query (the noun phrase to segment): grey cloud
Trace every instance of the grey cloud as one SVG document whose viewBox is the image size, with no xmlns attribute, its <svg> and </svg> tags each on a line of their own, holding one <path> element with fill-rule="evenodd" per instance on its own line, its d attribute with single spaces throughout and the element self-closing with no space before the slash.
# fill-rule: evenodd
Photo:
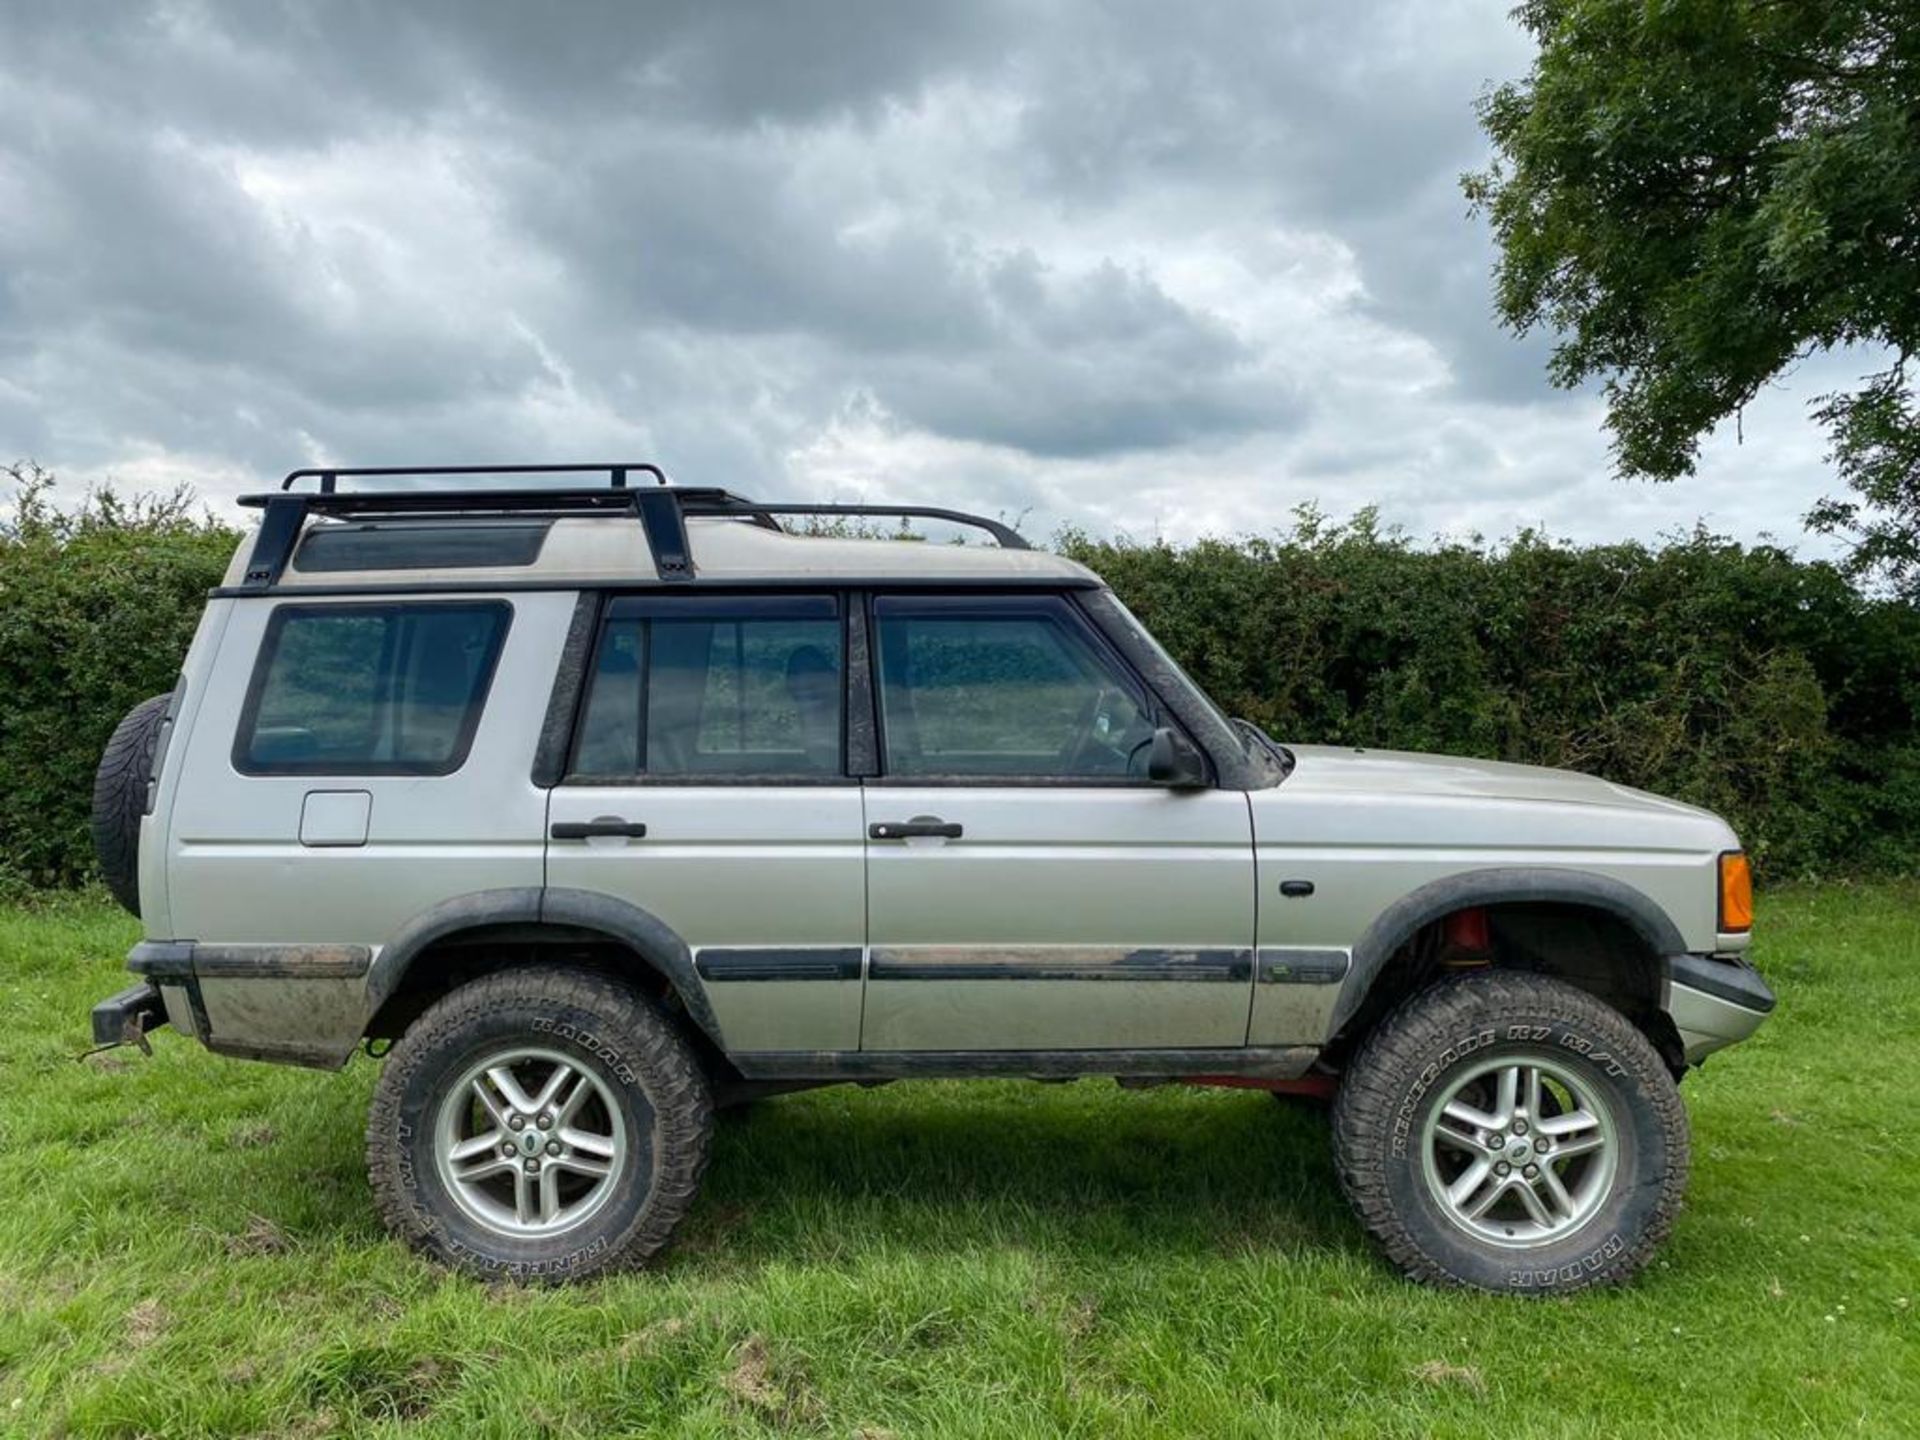
<svg viewBox="0 0 1920 1440">
<path fill-rule="evenodd" d="M 159 457 L 264 475 L 314 456 L 361 462 L 651 454 L 683 477 L 773 492 L 824 486 L 1029 513 L 1039 530 L 1077 518 L 1242 515 L 1257 529 L 1314 493 L 1405 502 L 1415 525 L 1476 485 L 1491 497 L 1568 487 L 1567 466 L 1606 464 L 1588 397 L 1557 397 L 1539 370 L 1543 345 L 1504 337 L 1489 317 L 1486 234 L 1465 216 L 1454 178 L 1480 158 L 1472 97 L 1527 62 L 1519 31 L 1480 0 L 1372 0 L 1340 6 L 1205 5 L 828 0 L 803 7 L 597 0 L 553 8 L 494 0 L 0 3 L 0 307 L 0 458 L 26 454 L 91 475 Z"/>
</svg>

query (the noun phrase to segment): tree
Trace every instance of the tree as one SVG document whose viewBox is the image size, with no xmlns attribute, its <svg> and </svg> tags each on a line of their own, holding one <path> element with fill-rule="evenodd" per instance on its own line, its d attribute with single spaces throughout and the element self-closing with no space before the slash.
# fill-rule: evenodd
<svg viewBox="0 0 1920 1440">
<path fill-rule="evenodd" d="M 1602 381 L 1619 472 L 1662 480 L 1692 473 L 1703 436 L 1751 401 L 1761 386 L 1815 352 L 1845 348 L 1876 356 L 1855 388 L 1814 402 L 1830 440 L 1829 459 L 1854 496 L 1821 501 L 1808 523 L 1854 540 L 1853 569 L 1889 577 L 1906 595 L 1920 595 L 1920 177 L 1920 4 L 1915 0 L 1528 0 L 1513 13 L 1541 47 L 1530 75 L 1484 96 L 1480 118 L 1497 151 L 1492 167 L 1463 181 L 1474 210 L 1489 217 L 1497 242 L 1496 305 L 1505 324 L 1522 333 L 1541 325 L 1559 332 L 1549 375 L 1560 386 Z"/>
</svg>

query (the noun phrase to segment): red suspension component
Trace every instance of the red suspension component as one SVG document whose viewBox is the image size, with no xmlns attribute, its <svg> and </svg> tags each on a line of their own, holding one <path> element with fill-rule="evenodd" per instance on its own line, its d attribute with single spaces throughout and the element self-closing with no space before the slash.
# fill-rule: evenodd
<svg viewBox="0 0 1920 1440">
<path fill-rule="evenodd" d="M 1442 963 L 1454 967 L 1482 966 L 1491 962 L 1492 950 L 1489 919 L 1486 909 L 1477 907 L 1457 911 L 1446 916 L 1443 922 L 1443 942 Z"/>
</svg>

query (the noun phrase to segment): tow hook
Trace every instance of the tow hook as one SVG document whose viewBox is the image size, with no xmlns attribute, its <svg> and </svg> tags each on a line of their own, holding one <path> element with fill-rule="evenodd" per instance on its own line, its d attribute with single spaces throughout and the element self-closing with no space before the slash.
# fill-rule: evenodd
<svg viewBox="0 0 1920 1440">
<path fill-rule="evenodd" d="M 164 1002 L 157 988 L 149 982 L 142 982 L 96 1004 L 90 1013 L 94 1046 L 78 1058 L 126 1044 L 137 1046 L 144 1055 L 151 1057 L 153 1052 L 147 1036 L 149 1031 L 168 1022 Z"/>
</svg>

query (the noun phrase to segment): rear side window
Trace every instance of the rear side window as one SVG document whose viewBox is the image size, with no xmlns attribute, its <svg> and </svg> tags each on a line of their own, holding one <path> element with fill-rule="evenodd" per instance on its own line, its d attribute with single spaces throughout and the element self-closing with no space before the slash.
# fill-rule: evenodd
<svg viewBox="0 0 1920 1440">
<path fill-rule="evenodd" d="M 269 622 L 235 743 L 233 763 L 244 774 L 444 775 L 460 768 L 470 747 L 510 620 L 510 606 L 499 602 L 280 606 Z"/>
<path fill-rule="evenodd" d="M 570 773 L 577 778 L 675 777 L 806 778 L 838 775 L 842 769 L 843 699 L 843 641 L 838 605 L 832 597 L 772 597 L 696 599 L 639 597 L 615 602 L 603 628 L 582 712 Z"/>
</svg>

